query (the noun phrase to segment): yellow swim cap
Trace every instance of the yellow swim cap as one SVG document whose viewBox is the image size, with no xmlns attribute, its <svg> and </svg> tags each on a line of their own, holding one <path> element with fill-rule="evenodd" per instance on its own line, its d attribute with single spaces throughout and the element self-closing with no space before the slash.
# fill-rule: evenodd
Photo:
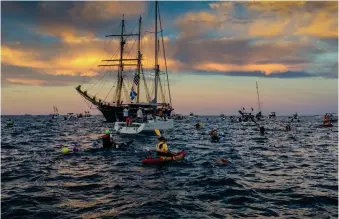
<svg viewBox="0 0 339 219">
<path fill-rule="evenodd" d="M 65 147 L 63 147 L 61 151 L 63 154 L 68 154 L 70 152 L 69 148 Z"/>
</svg>

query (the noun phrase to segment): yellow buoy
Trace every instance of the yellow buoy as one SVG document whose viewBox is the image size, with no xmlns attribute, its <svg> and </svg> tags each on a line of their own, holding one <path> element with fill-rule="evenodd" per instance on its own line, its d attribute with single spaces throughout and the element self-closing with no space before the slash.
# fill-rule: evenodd
<svg viewBox="0 0 339 219">
<path fill-rule="evenodd" d="M 64 154 L 68 154 L 70 152 L 69 148 L 65 147 L 63 148 L 62 148 L 61 152 Z"/>
</svg>

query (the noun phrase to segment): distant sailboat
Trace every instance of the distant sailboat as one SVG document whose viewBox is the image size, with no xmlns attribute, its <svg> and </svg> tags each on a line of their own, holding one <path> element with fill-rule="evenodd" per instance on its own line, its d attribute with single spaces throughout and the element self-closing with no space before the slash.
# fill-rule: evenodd
<svg viewBox="0 0 339 219">
<path fill-rule="evenodd" d="M 55 106 L 53 106 L 54 113 L 52 115 L 52 119 L 57 119 L 59 117 L 59 113 L 57 107 Z"/>
<path fill-rule="evenodd" d="M 260 102 L 259 93 L 258 84 L 256 80 L 256 83 L 257 96 L 258 100 L 258 113 L 256 115 L 256 119 L 259 120 L 263 120 L 263 116 L 261 110 L 261 106 Z"/>
</svg>

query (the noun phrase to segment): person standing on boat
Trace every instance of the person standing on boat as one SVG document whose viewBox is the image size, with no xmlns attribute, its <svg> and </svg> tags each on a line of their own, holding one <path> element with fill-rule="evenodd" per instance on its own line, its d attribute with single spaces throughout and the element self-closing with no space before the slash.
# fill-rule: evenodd
<svg viewBox="0 0 339 219">
<path fill-rule="evenodd" d="M 143 114 L 142 109 L 140 106 L 137 112 L 137 120 L 140 122 L 144 121 L 143 120 Z"/>
<path fill-rule="evenodd" d="M 123 116 L 125 121 L 126 121 L 128 117 L 128 113 L 129 111 L 127 107 L 125 107 L 123 111 Z"/>
<path fill-rule="evenodd" d="M 328 114 L 325 114 L 324 119 L 324 124 L 325 124 L 329 123 L 329 118 Z"/>
</svg>

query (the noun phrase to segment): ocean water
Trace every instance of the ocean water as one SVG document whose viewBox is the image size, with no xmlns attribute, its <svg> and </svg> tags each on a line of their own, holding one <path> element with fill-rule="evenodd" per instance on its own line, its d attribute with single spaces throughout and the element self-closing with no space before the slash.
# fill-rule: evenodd
<svg viewBox="0 0 339 219">
<path fill-rule="evenodd" d="M 108 152 L 87 153 L 83 152 L 66 156 L 61 154 L 61 146 L 79 145 L 84 149 L 100 145 L 98 138 L 106 128 L 113 129 L 113 124 L 104 123 L 102 115 L 76 121 L 50 120 L 45 116 L 12 116 L 14 127 L 6 127 L 7 116 L 3 116 L 1 123 L 1 218 L 63 218 L 241 218 L 245 217 L 252 218 L 278 217 L 283 218 L 338 218 L 338 131 L 337 124 L 332 128 L 316 128 L 321 121 L 315 117 L 301 117 L 301 122 L 292 124 L 292 133 L 282 131 L 287 123 L 287 117 L 279 117 L 275 120 L 268 119 L 264 122 L 267 132 L 265 137 L 260 136 L 257 127 L 245 127 L 238 123 L 230 123 L 229 119 L 223 120 L 217 117 L 201 117 L 176 122 L 174 130 L 165 133 L 170 150 L 175 151 L 185 150 L 187 155 L 184 161 L 163 166 L 142 166 L 141 161 L 154 149 L 157 140 L 155 135 L 131 137 L 113 135 L 120 141 L 135 140 L 127 149 L 115 149 Z M 211 143 L 206 132 L 217 126 L 226 137 L 220 143 Z M 226 158 L 231 162 L 227 165 L 219 165 L 214 161 L 218 158 Z M 195 130 L 194 125 L 198 120 L 203 123 L 202 130 Z"/>
</svg>

